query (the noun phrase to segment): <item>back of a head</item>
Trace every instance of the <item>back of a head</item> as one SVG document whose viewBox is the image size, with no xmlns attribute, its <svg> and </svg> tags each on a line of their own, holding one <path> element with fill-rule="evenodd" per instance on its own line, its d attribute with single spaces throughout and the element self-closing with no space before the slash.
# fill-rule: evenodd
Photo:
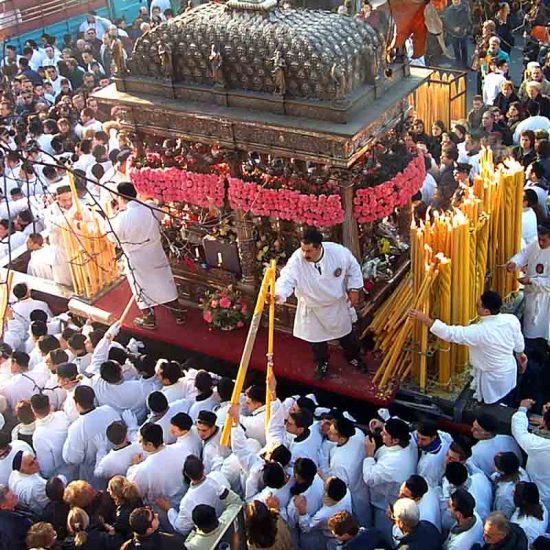
<svg viewBox="0 0 550 550">
<path fill-rule="evenodd" d="M 407 498 L 400 498 L 393 504 L 393 515 L 396 521 L 398 521 L 410 529 L 414 529 L 418 524 L 420 520 L 420 511 L 417 504 L 414 500 Z"/>
<path fill-rule="evenodd" d="M 296 403 L 299 409 L 302 410 L 306 409 L 310 411 L 313 415 L 315 413 L 316 405 L 314 401 L 310 398 L 305 396 L 300 396 L 296 401 Z"/>
<path fill-rule="evenodd" d="M 30 400 L 31 406 L 35 414 L 43 415 L 47 415 L 50 411 L 50 401 L 48 395 L 44 394 L 34 394 Z"/>
<path fill-rule="evenodd" d="M 480 299 L 481 303 L 484 308 L 489 310 L 492 315 L 499 314 L 502 307 L 502 299 L 498 293 L 490 290 L 486 290 L 481 296 Z"/>
<path fill-rule="evenodd" d="M 211 391 L 213 383 L 210 373 L 204 370 L 201 370 L 196 373 L 194 384 L 196 389 L 198 390 L 199 394 L 207 393 L 207 392 Z"/>
<path fill-rule="evenodd" d="M 30 324 L 30 328 L 31 334 L 35 339 L 37 339 L 48 334 L 48 328 L 46 323 L 41 321 L 34 321 Z"/>
<path fill-rule="evenodd" d="M 334 419 L 333 424 L 336 430 L 341 437 L 348 438 L 352 437 L 356 433 L 356 429 L 352 421 L 344 417 L 339 417 Z"/>
<path fill-rule="evenodd" d="M 451 494 L 451 500 L 452 504 L 456 511 L 461 513 L 465 518 L 469 518 L 473 517 L 475 509 L 476 504 L 475 499 L 467 490 L 463 488 L 459 488 Z"/>
<path fill-rule="evenodd" d="M 198 456 L 190 455 L 185 459 L 183 470 L 184 475 L 188 477 L 191 481 L 198 482 L 203 478 L 204 474 L 204 465 Z"/>
<path fill-rule="evenodd" d="M 450 483 L 456 487 L 461 487 L 465 483 L 468 478 L 468 473 L 467 469 L 465 465 L 459 462 L 449 462 L 445 469 L 445 476 Z"/>
<path fill-rule="evenodd" d="M 164 393 L 158 391 L 154 391 L 149 394 L 147 401 L 147 405 L 150 411 L 154 413 L 162 413 L 168 409 L 168 401 Z"/>
<path fill-rule="evenodd" d="M 160 364 L 160 370 L 162 378 L 167 379 L 170 384 L 174 384 L 182 377 L 183 373 L 180 364 L 174 361 L 169 361 L 163 360 Z"/>
<path fill-rule="evenodd" d="M 29 319 L 31 322 L 38 321 L 45 323 L 47 323 L 48 319 L 48 315 L 44 310 L 40 309 L 34 309 L 30 314 Z"/>
<path fill-rule="evenodd" d="M 86 336 L 81 333 L 77 332 L 70 337 L 67 342 L 72 349 L 76 351 L 80 351 L 85 350 L 85 346 Z"/>
<path fill-rule="evenodd" d="M 412 496 L 412 498 L 416 498 L 420 499 L 427 493 L 429 488 L 425 478 L 420 475 L 413 474 L 406 480 L 405 484 Z"/>
<path fill-rule="evenodd" d="M 344 481 L 337 477 L 330 477 L 326 482 L 325 488 L 327 496 L 336 502 L 341 501 L 345 496 L 347 492 L 347 487 Z"/>
<path fill-rule="evenodd" d="M 234 383 L 232 379 L 228 377 L 222 377 L 217 384 L 217 391 L 220 398 L 222 402 L 229 401 L 231 398 L 234 386 Z"/>
<path fill-rule="evenodd" d="M 148 422 L 141 426 L 140 430 L 140 434 L 144 442 L 152 444 L 156 448 L 160 447 L 163 443 L 163 434 L 162 427 L 156 424 Z"/>
<path fill-rule="evenodd" d="M 124 198 L 128 200 L 134 200 L 137 196 L 137 192 L 133 184 L 129 182 L 122 182 L 117 185 L 117 192 Z"/>
<path fill-rule="evenodd" d="M 39 350 L 43 355 L 47 355 L 50 352 L 61 347 L 58 339 L 54 335 L 47 334 L 39 338 L 37 342 L 37 346 Z"/>
<path fill-rule="evenodd" d="M 17 299 L 21 299 L 25 297 L 26 296 L 28 292 L 28 288 L 26 284 L 24 283 L 19 283 L 13 286 L 12 292 Z"/>
<path fill-rule="evenodd" d="M 280 464 L 283 468 L 287 466 L 290 462 L 292 455 L 290 451 L 286 446 L 281 444 L 274 448 L 271 453 L 271 460 Z"/>
<path fill-rule="evenodd" d="M 311 244 L 316 247 L 318 247 L 322 244 L 323 240 L 323 235 L 317 230 L 312 228 L 310 229 L 306 229 L 303 233 L 301 237 L 301 242 L 307 245 Z"/>
<path fill-rule="evenodd" d="M 87 410 L 94 408 L 95 394 L 94 389 L 89 386 L 84 385 L 80 385 L 75 388 L 74 395 L 74 400 L 82 409 Z"/>
<path fill-rule="evenodd" d="M 63 363 L 57 366 L 56 371 L 58 377 L 64 378 L 70 380 L 75 380 L 78 376 L 78 368 L 76 364 L 67 362 L 69 363 Z"/>
<path fill-rule="evenodd" d="M 24 352 L 18 351 L 14 351 L 11 356 L 12 362 L 14 362 L 18 365 L 24 370 L 27 370 L 29 365 L 30 358 L 28 354 Z"/>
<path fill-rule="evenodd" d="M 529 100 L 526 105 L 526 109 L 529 116 L 538 116 L 540 113 L 540 106 L 538 102 L 534 100 Z"/>
<path fill-rule="evenodd" d="M 122 371 L 120 366 L 117 362 L 113 361 L 106 361 L 101 364 L 100 369 L 100 375 L 102 379 L 111 384 L 115 384 L 121 381 L 122 377 Z"/>
<path fill-rule="evenodd" d="M 348 535 L 351 537 L 355 537 L 359 531 L 359 525 L 355 517 L 349 512 L 344 510 L 335 513 L 328 519 L 328 527 L 332 532 L 338 536 Z"/>
<path fill-rule="evenodd" d="M 303 457 L 299 457 L 294 464 L 294 472 L 307 482 L 311 483 L 315 477 L 317 473 L 317 465 L 311 459 Z"/>
<path fill-rule="evenodd" d="M 424 420 L 417 423 L 417 429 L 418 433 L 424 436 L 430 437 L 434 437 L 438 435 L 437 423 L 431 420 Z"/>
<path fill-rule="evenodd" d="M 279 463 L 275 462 L 268 462 L 264 464 L 262 475 L 262 478 L 265 486 L 274 489 L 279 489 L 283 487 L 286 481 L 285 477 L 285 473 L 283 467 Z"/>
<path fill-rule="evenodd" d="M 190 431 L 193 425 L 193 420 L 187 413 L 181 412 L 175 415 L 170 419 L 170 423 L 175 426 L 182 431 Z"/>
<path fill-rule="evenodd" d="M 245 391 L 245 395 L 253 402 L 263 404 L 265 404 L 265 400 L 266 392 L 264 387 L 257 385 L 252 385 Z"/>
<path fill-rule="evenodd" d="M 194 524 L 197 529 L 205 533 L 209 533 L 218 527 L 219 522 L 216 515 L 216 511 L 213 507 L 206 504 L 198 504 L 192 511 L 192 519 Z"/>
<path fill-rule="evenodd" d="M 107 427 L 106 432 L 107 439 L 114 445 L 119 445 L 123 443 L 127 435 L 128 429 L 126 425 L 123 421 L 114 421 Z"/>
<path fill-rule="evenodd" d="M 129 525 L 132 531 L 136 534 L 140 536 L 145 535 L 147 531 L 151 526 L 152 520 L 151 522 L 152 512 L 148 508 L 142 507 L 141 508 L 137 508 L 132 511 L 129 518 Z"/>
<path fill-rule="evenodd" d="M 485 525 L 490 525 L 504 536 L 508 536 L 510 532 L 511 528 L 510 523 L 507 517 L 501 512 L 496 511 L 489 514 L 485 521 Z"/>
</svg>

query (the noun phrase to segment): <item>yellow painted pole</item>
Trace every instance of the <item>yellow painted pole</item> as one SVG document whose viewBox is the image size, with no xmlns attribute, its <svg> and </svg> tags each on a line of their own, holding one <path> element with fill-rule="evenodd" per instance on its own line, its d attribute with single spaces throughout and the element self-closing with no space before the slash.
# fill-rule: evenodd
<svg viewBox="0 0 550 550">
<path fill-rule="evenodd" d="M 271 275 L 269 268 L 265 273 L 257 299 L 253 315 L 242 354 L 238 372 L 232 395 L 231 404 L 236 405 L 240 404 L 240 395 L 243 388 L 252 351 L 257 333 L 260 325 L 261 317 L 268 290 Z M 232 419 L 227 415 L 223 429 L 220 442 L 222 446 L 228 446 L 232 424 Z"/>
<path fill-rule="evenodd" d="M 275 317 L 275 291 L 276 269 L 276 261 L 272 260 L 269 270 L 270 274 L 269 279 L 269 314 L 268 337 L 267 363 L 266 372 L 266 404 L 265 421 L 266 433 L 267 431 L 270 419 L 272 397 L 269 387 L 269 381 L 273 372 L 274 335 Z"/>
</svg>

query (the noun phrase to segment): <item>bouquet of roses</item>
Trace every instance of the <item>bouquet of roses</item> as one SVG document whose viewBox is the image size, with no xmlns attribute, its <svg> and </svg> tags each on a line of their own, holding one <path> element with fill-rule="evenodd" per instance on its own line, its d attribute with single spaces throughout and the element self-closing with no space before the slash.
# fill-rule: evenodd
<svg viewBox="0 0 550 550">
<path fill-rule="evenodd" d="M 241 293 L 230 285 L 224 289 L 206 292 L 201 302 L 201 308 L 203 311 L 203 319 L 210 325 L 210 329 L 216 329 L 228 331 L 244 327 L 250 316 L 248 310 L 247 306 L 242 299 Z"/>
</svg>

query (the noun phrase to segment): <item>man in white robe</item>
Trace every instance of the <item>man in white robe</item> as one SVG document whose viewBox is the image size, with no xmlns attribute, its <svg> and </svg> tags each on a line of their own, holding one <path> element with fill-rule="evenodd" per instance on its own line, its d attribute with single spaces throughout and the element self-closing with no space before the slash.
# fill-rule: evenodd
<svg viewBox="0 0 550 550">
<path fill-rule="evenodd" d="M 97 448 L 95 441 L 96 436 L 105 432 L 106 427 L 116 420 L 120 420 L 119 414 L 113 409 L 106 405 L 94 407 L 95 395 L 92 387 L 81 385 L 74 390 L 74 399 L 79 415 L 78 419 L 70 425 L 67 437 L 63 447 L 63 460 L 68 464 L 79 465 L 79 478 L 86 480 L 96 488 L 104 488 L 105 480 L 95 477 L 94 472 L 96 462 Z"/>
<path fill-rule="evenodd" d="M 13 460 L 15 456 L 19 451 L 34 454 L 33 450 L 28 444 L 21 440 L 17 440 L 11 441 L 11 434 L 4 431 L 0 431 L 0 485 L 7 487 L 10 475 L 13 469 Z"/>
<path fill-rule="evenodd" d="M 329 356 L 327 343 L 331 340 L 339 340 L 347 359 L 354 367 L 364 370 L 359 343 L 353 328 L 353 322 L 357 319 L 354 307 L 358 304 L 359 294 L 363 287 L 363 278 L 359 264 L 350 251 L 344 246 L 329 242 L 323 243 L 322 234 L 316 230 L 310 229 L 305 232 L 301 240 L 300 248 L 294 252 L 283 269 L 276 283 L 275 296 L 276 302 L 282 305 L 294 291 L 297 299 L 297 306 L 293 332 L 294 336 L 310 343 L 316 365 L 316 378 L 322 378 L 327 374 Z"/>
<path fill-rule="evenodd" d="M 468 346 L 473 378 L 472 385 L 475 399 L 487 404 L 497 403 L 503 400 L 516 388 L 517 380 L 518 362 L 521 369 L 525 369 L 528 357 L 523 353 L 525 345 L 519 321 L 514 315 L 501 313 L 502 301 L 498 293 L 487 291 L 482 294 L 476 310 L 480 318 L 478 323 L 467 326 L 450 326 L 437 319 L 433 319 L 421 311 L 411 310 L 409 316 L 427 325 L 433 334 L 445 341 Z"/>
<path fill-rule="evenodd" d="M 14 456 L 13 463 L 13 470 L 10 475 L 8 484 L 11 491 L 18 497 L 18 501 L 29 508 L 36 514 L 40 516 L 43 512 L 49 500 L 46 494 L 46 480 L 39 475 L 40 467 L 39 462 L 32 453 L 26 453 L 20 451 Z"/>
<path fill-rule="evenodd" d="M 185 322 L 183 310 L 179 307 L 177 290 L 170 266 L 162 245 L 159 223 L 162 215 L 158 210 L 136 201 L 137 191 L 131 183 L 124 182 L 117 185 L 119 213 L 111 219 L 112 230 L 107 234 L 111 240 L 122 247 L 127 279 L 138 306 L 144 315 L 133 320 L 134 324 L 143 328 L 156 329 L 154 306 L 165 305 L 175 317 L 177 325 Z"/>
</svg>

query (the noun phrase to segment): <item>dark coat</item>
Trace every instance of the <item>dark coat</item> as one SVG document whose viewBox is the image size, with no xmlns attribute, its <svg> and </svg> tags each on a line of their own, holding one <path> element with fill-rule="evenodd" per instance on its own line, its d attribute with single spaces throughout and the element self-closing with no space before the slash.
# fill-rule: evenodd
<svg viewBox="0 0 550 550">
<path fill-rule="evenodd" d="M 405 550 L 442 550 L 442 544 L 441 535 L 437 529 L 432 523 L 421 520 L 415 530 L 401 539 L 397 547 L 398 549 Z"/>
<path fill-rule="evenodd" d="M 136 535 L 122 546 L 120 550 L 185 550 L 183 538 L 178 535 L 165 533 L 157 531 L 149 536 L 140 536 Z"/>
<path fill-rule="evenodd" d="M 139 500 L 135 501 L 126 502 L 116 507 L 115 520 L 112 525 L 117 533 L 121 534 L 124 538 L 126 540 L 131 537 L 132 533 L 129 524 L 129 517 L 133 510 L 143 506 L 143 503 L 140 498 Z"/>
<path fill-rule="evenodd" d="M 23 550 L 26 548 L 25 539 L 27 533 L 33 523 L 32 519 L 28 516 L 17 511 L 0 510 L 0 550 Z"/>
<path fill-rule="evenodd" d="M 511 523 L 511 531 L 508 537 L 499 543 L 497 544 L 493 544 L 475 545 L 471 550 L 528 550 L 528 543 L 527 538 L 522 528 L 518 525 L 514 523 Z"/>
</svg>

